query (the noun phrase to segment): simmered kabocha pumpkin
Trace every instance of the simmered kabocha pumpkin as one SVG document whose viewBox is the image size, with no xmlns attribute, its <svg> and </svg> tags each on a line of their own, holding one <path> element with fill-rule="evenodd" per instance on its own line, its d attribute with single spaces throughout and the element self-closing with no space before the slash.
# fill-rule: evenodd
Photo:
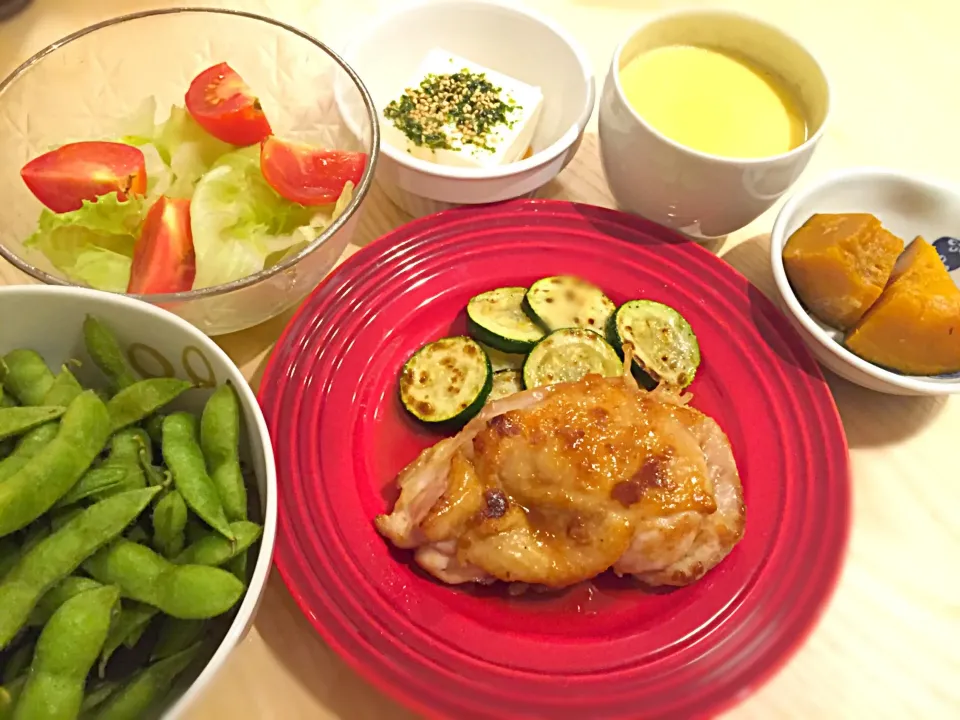
<svg viewBox="0 0 960 720">
<path fill-rule="evenodd" d="M 887 287 L 873 306 L 847 336 L 846 345 L 853 352 L 868 361 L 910 375 L 934 375 L 960 371 L 960 291 L 949 275 L 936 250 L 922 238 L 918 237 L 910 245 L 902 257 Z"/>
<path fill-rule="evenodd" d="M 789 280 L 798 297 L 810 313 L 828 325 L 845 330 L 855 325 L 880 295 L 904 246 L 903 241 L 882 227 L 880 221 L 872 214 L 815 214 L 788 239 L 783 252 L 784 267 Z"/>
</svg>

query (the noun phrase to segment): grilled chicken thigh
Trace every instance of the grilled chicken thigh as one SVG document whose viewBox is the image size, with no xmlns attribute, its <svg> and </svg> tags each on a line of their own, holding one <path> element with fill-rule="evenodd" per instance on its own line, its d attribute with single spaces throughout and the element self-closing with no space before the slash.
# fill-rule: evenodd
<svg viewBox="0 0 960 720">
<path fill-rule="evenodd" d="M 684 585 L 695 581 L 724 558 L 742 537 L 745 517 L 741 485 L 729 442 L 716 422 L 668 391 L 641 391 L 631 377 L 611 378 L 589 376 L 584 380 L 525 391 L 491 403 L 458 434 L 424 451 L 398 478 L 401 494 L 392 513 L 376 518 L 378 530 L 398 547 L 415 549 L 415 559 L 426 570 L 446 583 L 501 581 L 562 588 L 593 577 L 611 568 L 620 575 L 630 574 L 650 585 Z"/>
</svg>

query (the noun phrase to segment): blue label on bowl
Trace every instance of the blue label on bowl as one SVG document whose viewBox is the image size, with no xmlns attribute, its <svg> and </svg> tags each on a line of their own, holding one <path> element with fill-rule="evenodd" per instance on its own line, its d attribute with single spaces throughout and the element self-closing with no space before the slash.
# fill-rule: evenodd
<svg viewBox="0 0 960 720">
<path fill-rule="evenodd" d="M 933 243 L 934 248 L 938 251 L 941 259 L 954 280 L 958 282 L 957 271 L 960 271 L 960 239 L 949 237 L 941 237 Z"/>
</svg>

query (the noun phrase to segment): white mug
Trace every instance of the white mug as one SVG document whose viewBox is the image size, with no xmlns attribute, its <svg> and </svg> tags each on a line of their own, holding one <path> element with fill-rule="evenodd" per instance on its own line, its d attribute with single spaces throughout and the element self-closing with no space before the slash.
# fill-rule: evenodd
<svg viewBox="0 0 960 720">
<path fill-rule="evenodd" d="M 616 49 L 606 80 L 599 109 L 599 135 L 603 168 L 614 198 L 621 208 L 698 239 L 720 238 L 749 224 L 773 204 L 800 176 L 822 136 L 829 112 L 830 91 L 826 75 L 817 60 L 795 38 L 766 23 L 736 12 L 690 10 L 659 15 L 636 28 Z M 741 159 L 710 155 L 681 145 L 656 130 L 628 104 L 620 79 L 620 69 L 641 53 L 669 45 L 693 45 L 734 52 L 770 70 L 792 89 L 803 107 L 808 124 L 808 140 L 789 152 L 769 157 Z"/>
</svg>

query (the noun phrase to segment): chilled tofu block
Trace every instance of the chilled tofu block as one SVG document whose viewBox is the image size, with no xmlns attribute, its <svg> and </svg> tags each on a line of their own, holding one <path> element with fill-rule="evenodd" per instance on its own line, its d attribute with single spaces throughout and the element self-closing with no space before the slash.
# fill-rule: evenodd
<svg viewBox="0 0 960 720">
<path fill-rule="evenodd" d="M 383 141 L 418 158 L 445 166 L 487 168 L 508 164 L 522 159 L 530 147 L 543 102 L 541 90 L 438 48 L 430 51 L 407 87 L 399 88 L 383 111 L 382 133 Z"/>
<path fill-rule="evenodd" d="M 903 241 L 885 229 L 877 218 L 869 214 L 815 214 L 788 239 L 783 252 L 784 269 L 797 296 L 811 314 L 830 326 L 845 330 L 855 325 L 880 295 L 904 246 Z"/>
</svg>

